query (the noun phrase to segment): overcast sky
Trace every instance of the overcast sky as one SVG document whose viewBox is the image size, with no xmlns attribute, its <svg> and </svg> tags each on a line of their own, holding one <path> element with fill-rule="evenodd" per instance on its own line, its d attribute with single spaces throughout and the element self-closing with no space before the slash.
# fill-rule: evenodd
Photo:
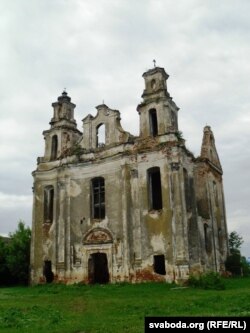
<svg viewBox="0 0 250 333">
<path fill-rule="evenodd" d="M 170 76 L 168 80 L 168 90 L 179 108 L 179 127 L 183 134 L 188 148 L 197 156 L 200 152 L 203 128 L 206 124 L 211 126 L 215 136 L 216 144 L 224 172 L 224 187 L 229 231 L 235 230 L 243 236 L 245 242 L 242 248 L 243 255 L 250 256 L 250 93 L 250 1 L 246 0 L 42 0 L 0 0 L 0 207 L 0 234 L 6 234 L 15 231 L 19 218 L 31 226 L 32 210 L 32 172 L 36 167 L 36 158 L 44 153 L 43 130 L 48 129 L 52 113 L 51 105 L 65 88 L 76 105 L 75 115 L 80 131 L 82 127 L 81 120 L 89 113 L 96 114 L 95 106 L 104 102 L 111 108 L 120 110 L 123 128 L 133 134 L 138 134 L 139 120 L 136 107 L 140 102 L 144 84 L 141 74 L 154 66 L 152 60 L 156 58 L 156 65 L 164 68 Z"/>
</svg>

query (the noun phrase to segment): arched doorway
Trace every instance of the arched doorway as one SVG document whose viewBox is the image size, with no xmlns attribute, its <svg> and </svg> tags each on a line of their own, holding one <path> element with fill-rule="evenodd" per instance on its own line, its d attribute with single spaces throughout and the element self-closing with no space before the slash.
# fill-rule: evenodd
<svg viewBox="0 0 250 333">
<path fill-rule="evenodd" d="M 110 231 L 104 228 L 97 227 L 88 231 L 83 238 L 83 252 L 85 272 L 84 275 L 84 279 L 88 280 L 89 283 L 98 283 L 102 284 L 109 283 L 112 279 L 112 269 L 113 237 Z"/>
<path fill-rule="evenodd" d="M 89 258 L 88 261 L 88 277 L 89 283 L 96 284 L 94 283 L 105 284 L 109 282 L 109 277 L 108 262 L 106 253 L 102 253 L 98 252 L 99 253 L 92 253 Z"/>
</svg>

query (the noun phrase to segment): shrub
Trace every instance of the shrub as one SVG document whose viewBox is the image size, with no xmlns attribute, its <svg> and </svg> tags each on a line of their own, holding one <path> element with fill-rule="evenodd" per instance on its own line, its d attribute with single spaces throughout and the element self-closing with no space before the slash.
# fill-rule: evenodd
<svg viewBox="0 0 250 333">
<path fill-rule="evenodd" d="M 188 281 L 188 285 L 197 288 L 207 289 L 220 290 L 224 290 L 225 288 L 225 284 L 223 280 L 219 274 L 214 272 L 210 272 L 199 276 L 190 276 L 190 277 Z"/>
</svg>

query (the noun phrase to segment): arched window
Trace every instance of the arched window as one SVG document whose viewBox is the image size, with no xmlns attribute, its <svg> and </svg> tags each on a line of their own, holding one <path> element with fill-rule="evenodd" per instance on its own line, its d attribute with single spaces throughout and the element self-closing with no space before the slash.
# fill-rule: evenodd
<svg viewBox="0 0 250 333">
<path fill-rule="evenodd" d="M 150 135 L 153 136 L 157 136 L 158 134 L 158 128 L 157 113 L 155 109 L 151 109 L 150 111 L 149 109 L 149 119 L 150 131 Z"/>
<path fill-rule="evenodd" d="M 97 219 L 104 219 L 105 217 L 105 182 L 103 177 L 99 177 L 92 179 L 92 218 Z"/>
<path fill-rule="evenodd" d="M 54 198 L 54 190 L 53 186 L 46 186 L 44 189 L 44 223 L 51 223 L 53 222 L 53 218 Z"/>
<path fill-rule="evenodd" d="M 148 182 L 149 202 L 149 209 L 152 210 L 158 210 L 162 209 L 162 196 L 161 179 L 160 168 L 158 167 L 155 167 L 148 169 Z"/>
<path fill-rule="evenodd" d="M 57 135 L 53 135 L 52 139 L 51 150 L 51 160 L 55 160 L 57 157 L 58 143 L 58 139 Z"/>
<path fill-rule="evenodd" d="M 101 147 L 105 145 L 106 143 L 106 133 L 105 124 L 99 124 L 101 125 L 97 126 L 96 131 L 96 147 Z"/>
</svg>

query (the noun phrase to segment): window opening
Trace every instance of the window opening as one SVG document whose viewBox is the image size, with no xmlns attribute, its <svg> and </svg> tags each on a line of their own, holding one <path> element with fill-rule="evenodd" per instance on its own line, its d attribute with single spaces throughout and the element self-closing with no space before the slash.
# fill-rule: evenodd
<svg viewBox="0 0 250 333">
<path fill-rule="evenodd" d="M 101 124 L 97 127 L 96 140 L 96 148 L 105 146 L 106 142 L 106 135 L 105 135 L 106 133 L 105 124 Z"/>
<path fill-rule="evenodd" d="M 105 217 L 105 185 L 104 178 L 100 177 L 99 177 L 92 180 L 92 214 L 93 218 L 98 219 L 104 219 Z"/>
<path fill-rule="evenodd" d="M 155 167 L 148 170 L 149 193 L 149 201 L 150 210 L 158 210 L 162 209 L 162 197 L 161 180 L 160 169 L 159 167 Z"/>
<path fill-rule="evenodd" d="M 51 186 L 47 186 L 49 187 L 45 187 L 44 192 L 44 223 L 52 223 L 53 221 L 53 216 L 54 198 L 54 188 Z"/>
<path fill-rule="evenodd" d="M 155 109 L 151 109 L 149 112 L 150 131 L 150 135 L 153 136 L 157 136 L 158 134 L 158 128 L 157 113 Z"/>
<path fill-rule="evenodd" d="M 166 274 L 165 263 L 165 256 L 163 255 L 154 255 L 154 272 L 159 274 L 164 275 Z"/>
<path fill-rule="evenodd" d="M 52 138 L 51 153 L 51 160 L 55 160 L 57 157 L 58 143 L 58 139 L 57 135 L 54 135 Z"/>
</svg>

